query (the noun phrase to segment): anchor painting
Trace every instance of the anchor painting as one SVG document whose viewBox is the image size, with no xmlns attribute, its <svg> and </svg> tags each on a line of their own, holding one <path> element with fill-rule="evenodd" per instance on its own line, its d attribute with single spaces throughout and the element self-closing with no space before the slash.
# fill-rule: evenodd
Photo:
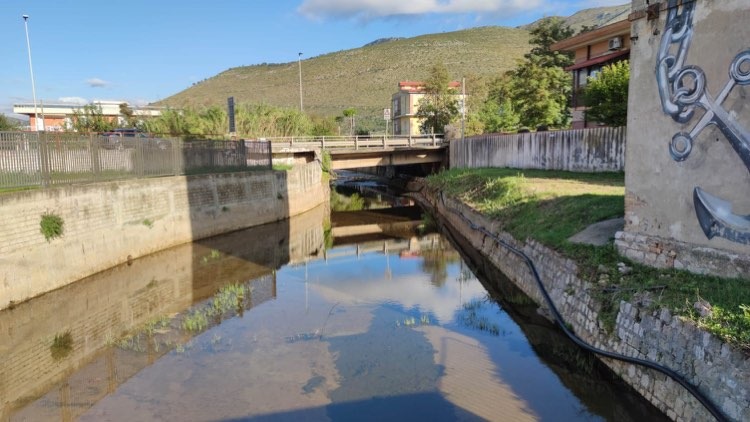
<svg viewBox="0 0 750 422">
<path fill-rule="evenodd" d="M 679 0 L 669 0 L 666 23 L 657 57 L 656 76 L 663 111 L 679 123 L 688 124 L 694 119 L 697 107 L 704 111 L 690 131 L 675 133 L 669 145 L 669 151 L 672 158 L 679 162 L 687 159 L 699 134 L 711 124 L 718 128 L 746 166 L 750 171 L 750 132 L 737 121 L 733 114 L 727 111 L 722 105 L 735 87 L 750 84 L 750 49 L 737 54 L 728 67 L 729 79 L 715 98 L 708 92 L 706 75 L 700 67 L 685 64 L 693 35 L 693 18 L 697 2 L 687 2 Z M 732 204 L 728 201 L 713 195 L 696 186 L 693 192 L 694 205 L 698 221 L 705 235 L 710 239 L 717 236 L 742 244 L 750 244 L 750 215 L 740 215 L 732 213 Z"/>
</svg>

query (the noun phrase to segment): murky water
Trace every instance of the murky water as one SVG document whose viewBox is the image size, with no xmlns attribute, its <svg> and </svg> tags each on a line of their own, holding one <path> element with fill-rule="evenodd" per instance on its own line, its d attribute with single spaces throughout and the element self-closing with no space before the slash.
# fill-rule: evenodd
<svg viewBox="0 0 750 422">
<path fill-rule="evenodd" d="M 339 216 L 327 232 L 326 211 L 319 209 L 291 221 L 240 232 L 158 253 L 17 306 L 0 314 L 0 392 L 3 420 L 166 421 L 247 420 L 550 420 L 658 420 L 664 417 L 602 372 L 593 359 L 571 346 L 509 286 L 489 294 L 481 282 L 502 275 L 480 273 L 480 281 L 446 240 L 438 234 L 408 235 L 409 212 L 384 215 L 376 225 L 363 222 L 371 217 Z M 344 232 L 331 243 L 330 232 Z"/>
</svg>

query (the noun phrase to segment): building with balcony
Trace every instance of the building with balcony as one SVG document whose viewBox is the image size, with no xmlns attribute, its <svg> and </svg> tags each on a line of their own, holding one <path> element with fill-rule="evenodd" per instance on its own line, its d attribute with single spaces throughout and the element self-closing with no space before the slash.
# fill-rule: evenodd
<svg viewBox="0 0 750 422">
<path fill-rule="evenodd" d="M 49 104 L 40 102 L 36 106 L 32 103 L 22 103 L 13 105 L 13 113 L 29 116 L 29 127 L 33 130 L 41 129 L 41 126 L 37 119 L 37 113 L 43 122 L 45 131 L 57 131 L 72 127 L 72 123 L 76 114 L 82 113 L 86 105 L 63 103 L 53 103 Z M 113 121 L 117 120 L 119 123 L 123 123 L 125 117 L 121 112 L 121 105 L 126 104 L 133 112 L 133 116 L 139 119 L 145 119 L 160 116 L 162 108 L 150 106 L 138 107 L 131 107 L 126 101 L 95 101 L 87 105 L 96 107 L 100 109 L 103 116 Z"/>
<path fill-rule="evenodd" d="M 403 81 L 398 84 L 399 91 L 392 95 L 392 109 L 393 135 L 421 135 L 420 128 L 421 120 L 415 116 L 418 110 L 419 101 L 426 95 L 424 82 L 420 81 Z M 454 89 L 458 92 L 461 86 L 460 82 L 454 81 L 449 84 L 450 88 Z"/>
<path fill-rule="evenodd" d="M 586 108 L 584 102 L 583 94 L 589 77 L 595 76 L 605 66 L 620 61 L 629 59 L 631 42 L 630 35 L 631 23 L 627 20 L 622 20 L 560 41 L 550 46 L 553 51 L 574 52 L 574 64 L 564 69 L 571 72 L 573 77 L 572 105 L 571 109 L 573 129 L 599 126 L 597 122 L 587 121 L 585 113 Z"/>
</svg>

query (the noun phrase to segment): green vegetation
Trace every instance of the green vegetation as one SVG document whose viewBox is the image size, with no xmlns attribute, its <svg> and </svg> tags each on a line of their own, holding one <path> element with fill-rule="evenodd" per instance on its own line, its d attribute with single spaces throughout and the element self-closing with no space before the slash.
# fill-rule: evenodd
<svg viewBox="0 0 750 422">
<path fill-rule="evenodd" d="M 0 113 L 0 131 L 13 131 L 18 130 L 19 125 L 17 121 L 14 119 L 13 120 L 4 115 L 5 114 Z"/>
<path fill-rule="evenodd" d="M 438 63 L 430 70 L 430 75 L 425 81 L 425 96 L 419 100 L 416 117 L 423 119 L 420 125 L 420 131 L 425 134 L 432 133 L 445 133 L 446 126 L 456 119 L 459 113 L 458 102 L 456 98 L 457 91 L 449 86 L 451 80 L 447 69 L 443 63 Z"/>
<path fill-rule="evenodd" d="M 385 122 L 382 118 L 382 109 L 388 105 L 399 81 L 425 79 L 434 63 L 443 62 L 449 68 L 453 79 L 469 74 L 490 75 L 509 70 L 515 66 L 515 60 L 520 58 L 529 50 L 527 30 L 498 27 L 483 27 L 453 32 L 425 35 L 412 38 L 395 40 L 354 49 L 330 53 L 304 60 L 302 64 L 305 111 L 311 115 L 334 117 L 341 114 L 342 110 L 352 108 L 357 110 L 357 128 L 367 131 L 385 132 Z M 227 96 L 234 96 L 237 103 L 257 104 L 264 103 L 272 107 L 298 108 L 299 101 L 297 61 L 295 55 L 294 62 L 245 66 L 228 69 L 162 101 L 158 105 L 180 108 L 187 107 L 224 106 Z M 349 121 L 343 123 L 340 134 L 346 134 L 350 129 Z"/>
<path fill-rule="evenodd" d="M 322 157 L 321 166 L 323 172 L 329 174 L 331 173 L 332 159 L 330 152 L 326 150 L 325 149 L 322 153 Z"/>
<path fill-rule="evenodd" d="M 84 106 L 80 111 L 74 111 L 74 115 L 72 121 L 72 129 L 80 133 L 97 133 L 111 131 L 117 127 L 117 122 L 110 119 L 104 116 L 100 105 L 93 105 L 89 104 Z"/>
<path fill-rule="evenodd" d="M 580 278 L 595 283 L 606 274 L 607 284 L 593 290 L 593 294 L 602 303 L 600 318 L 607 328 L 613 328 L 621 300 L 638 302 L 649 309 L 667 308 L 674 314 L 688 318 L 721 338 L 746 350 L 750 350 L 750 285 L 747 280 L 703 276 L 680 270 L 660 270 L 634 263 L 619 255 L 612 244 L 600 247 L 570 243 L 567 239 L 592 223 L 624 215 L 624 177 L 622 173 L 597 173 L 593 174 L 509 169 L 479 169 L 475 170 L 451 170 L 427 178 L 428 185 L 469 204 L 480 212 L 501 222 L 501 228 L 520 240 L 529 238 L 534 239 L 554 249 L 578 263 Z M 701 299 L 711 304 L 712 312 L 705 316 L 699 315 L 692 306 Z M 620 271 L 623 263 L 628 267 L 630 271 Z"/>
<path fill-rule="evenodd" d="M 627 122 L 628 91 L 630 74 L 629 69 L 629 64 L 627 60 L 605 66 L 597 76 L 589 79 L 584 92 L 585 103 L 589 108 L 585 111 L 588 121 L 600 122 L 612 126 L 625 126 Z"/>
<path fill-rule="evenodd" d="M 245 303 L 245 299 L 250 297 L 252 290 L 251 286 L 237 283 L 222 287 L 207 303 L 195 309 L 183 318 L 182 323 L 182 328 L 187 331 L 197 332 L 202 331 L 208 327 L 214 321 L 219 322 L 238 310 L 244 310 Z"/>
<path fill-rule="evenodd" d="M 464 304 L 458 320 L 462 324 L 466 326 L 480 331 L 484 331 L 488 333 L 496 336 L 500 334 L 500 330 L 499 325 L 492 321 L 486 316 L 480 314 L 486 302 L 482 300 L 475 299 Z"/>
<path fill-rule="evenodd" d="M 235 109 L 236 132 L 239 137 L 250 138 L 312 135 L 334 135 L 333 121 L 323 122 L 323 118 L 307 115 L 294 108 L 284 108 L 265 104 L 239 103 Z M 165 110 L 161 116 L 147 120 L 144 124 L 144 130 L 156 134 L 172 136 L 180 136 L 188 139 L 223 138 L 228 132 L 228 117 L 225 109 L 220 106 L 215 105 L 207 107 L 197 108 L 187 107 L 181 110 L 171 109 Z"/>
<path fill-rule="evenodd" d="M 293 165 L 287 164 L 273 164 L 272 169 L 276 171 L 286 171 L 291 170 L 293 169 Z"/>
<path fill-rule="evenodd" d="M 67 331 L 62 334 L 56 334 L 50 347 L 51 356 L 55 360 L 60 360 L 66 358 L 72 352 L 73 348 L 73 341 L 71 331 Z"/>
<path fill-rule="evenodd" d="M 356 193 L 349 196 L 340 194 L 334 190 L 331 190 L 330 206 L 332 211 L 357 211 L 365 209 L 365 199 Z"/>
<path fill-rule="evenodd" d="M 48 242 L 55 238 L 62 236 L 64 229 L 64 223 L 63 219 L 59 216 L 55 214 L 47 212 L 41 216 L 40 227 L 40 231 Z"/>
<path fill-rule="evenodd" d="M 153 226 L 154 222 L 150 219 L 147 218 L 142 221 L 142 224 L 150 229 L 154 227 Z"/>
</svg>

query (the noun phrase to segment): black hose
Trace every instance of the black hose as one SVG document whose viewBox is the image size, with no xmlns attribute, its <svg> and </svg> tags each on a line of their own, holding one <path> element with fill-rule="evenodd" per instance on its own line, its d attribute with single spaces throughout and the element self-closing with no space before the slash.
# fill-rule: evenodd
<svg viewBox="0 0 750 422">
<path fill-rule="evenodd" d="M 647 360 L 631 357 L 597 348 L 585 342 L 570 330 L 553 302 L 541 280 L 533 261 L 521 250 L 503 240 L 483 227 L 476 224 L 462 214 L 447 206 L 441 191 L 440 197 L 444 207 L 465 221 L 472 230 L 479 231 L 521 258 L 531 271 L 546 303 L 550 310 L 557 324 L 570 339 L 581 348 L 598 355 L 621 361 L 635 364 L 649 368 L 666 375 L 678 383 L 699 401 L 712 415 L 718 422 L 730 421 L 714 403 L 693 385 L 672 369 Z"/>
</svg>

